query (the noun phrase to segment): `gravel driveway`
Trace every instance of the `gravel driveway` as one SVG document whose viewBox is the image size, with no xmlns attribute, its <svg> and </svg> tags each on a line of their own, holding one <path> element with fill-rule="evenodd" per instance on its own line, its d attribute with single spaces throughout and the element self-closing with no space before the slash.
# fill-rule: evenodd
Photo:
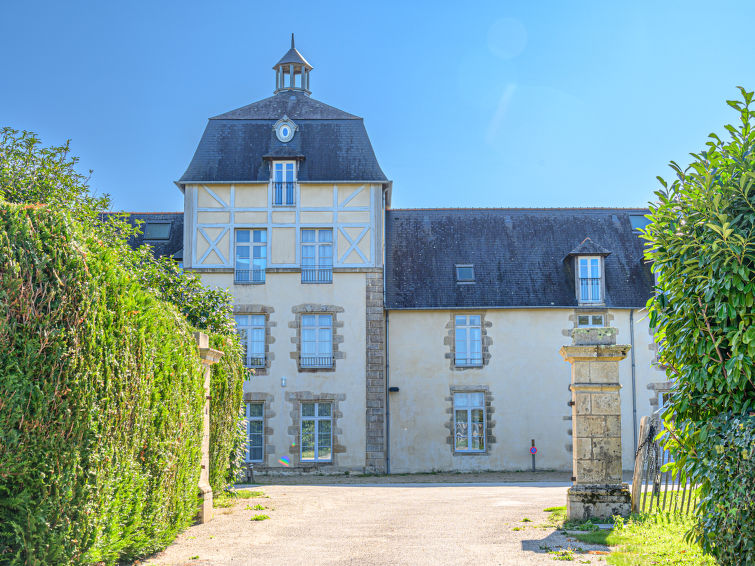
<svg viewBox="0 0 755 566">
<path fill-rule="evenodd" d="M 234 508 L 216 509 L 215 519 L 207 524 L 192 527 L 179 536 L 169 548 L 145 562 L 149 565 L 256 565 L 286 566 L 347 565 L 513 565 L 558 564 L 548 551 L 581 547 L 574 555 L 574 563 L 604 564 L 602 556 L 587 552 L 606 548 L 576 542 L 547 525 L 548 514 L 543 511 L 546 507 L 564 505 L 567 483 L 404 483 L 335 485 L 267 485 L 259 487 L 266 497 L 238 501 Z M 270 518 L 263 521 L 251 521 L 251 516 L 266 513 Z M 266 506 L 267 510 L 252 510 L 255 505 Z"/>
</svg>

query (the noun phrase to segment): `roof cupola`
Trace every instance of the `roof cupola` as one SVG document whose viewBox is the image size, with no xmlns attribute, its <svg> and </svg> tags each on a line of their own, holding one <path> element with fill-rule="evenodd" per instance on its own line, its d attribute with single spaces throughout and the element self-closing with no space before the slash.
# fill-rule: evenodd
<svg viewBox="0 0 755 566">
<path fill-rule="evenodd" d="M 295 47 L 294 40 L 294 35 L 292 32 L 291 41 L 291 47 L 283 56 L 273 68 L 276 72 L 276 87 L 274 93 L 278 93 L 285 90 L 300 91 L 310 95 L 309 84 L 309 73 L 313 68 Z"/>
</svg>

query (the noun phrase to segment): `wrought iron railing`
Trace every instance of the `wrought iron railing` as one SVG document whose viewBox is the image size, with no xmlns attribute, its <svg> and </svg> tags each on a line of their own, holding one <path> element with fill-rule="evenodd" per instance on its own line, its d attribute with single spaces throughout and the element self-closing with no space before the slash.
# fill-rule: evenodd
<svg viewBox="0 0 755 566">
<path fill-rule="evenodd" d="M 236 269 L 234 275 L 234 283 L 239 284 L 260 284 L 265 282 L 265 269 L 260 269 L 244 270 Z"/>
<path fill-rule="evenodd" d="M 295 199 L 294 182 L 290 181 L 275 181 L 273 184 L 273 204 L 277 206 L 287 206 L 295 204 Z"/>
<path fill-rule="evenodd" d="M 266 359 L 265 355 L 260 355 L 254 354 L 256 355 L 247 356 L 246 361 L 246 367 L 251 368 L 262 368 L 266 366 Z"/>
<path fill-rule="evenodd" d="M 332 267 L 322 268 L 302 267 L 301 272 L 301 283 L 332 283 L 333 277 L 333 272 Z"/>
<path fill-rule="evenodd" d="M 601 302 L 601 284 L 601 278 L 580 278 L 580 302 Z"/>
<path fill-rule="evenodd" d="M 481 353 L 478 354 L 462 355 L 456 354 L 455 359 L 455 365 L 457 366 L 472 367 L 483 366 L 483 358 Z"/>
<path fill-rule="evenodd" d="M 300 366 L 303 368 L 329 368 L 333 367 L 333 355 L 325 356 L 311 356 L 301 355 L 300 358 Z"/>
</svg>

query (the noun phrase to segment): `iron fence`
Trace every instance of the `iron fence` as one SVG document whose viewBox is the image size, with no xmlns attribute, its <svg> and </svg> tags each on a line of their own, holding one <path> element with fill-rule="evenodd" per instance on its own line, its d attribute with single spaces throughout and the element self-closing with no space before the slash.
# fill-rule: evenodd
<svg viewBox="0 0 755 566">
<path fill-rule="evenodd" d="M 636 452 L 632 488 L 632 513 L 641 513 L 668 512 L 672 513 L 689 514 L 690 510 L 694 510 L 699 498 L 695 485 L 688 480 L 682 472 L 663 471 L 663 466 L 673 461 L 670 453 L 661 446 L 662 440 L 655 440 L 663 430 L 661 418 L 657 413 L 650 417 L 642 417 L 640 426 L 639 445 Z"/>
</svg>

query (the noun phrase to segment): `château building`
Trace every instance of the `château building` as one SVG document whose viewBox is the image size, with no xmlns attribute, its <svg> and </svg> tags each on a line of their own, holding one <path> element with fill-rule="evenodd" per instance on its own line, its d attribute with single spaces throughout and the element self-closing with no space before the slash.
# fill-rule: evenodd
<svg viewBox="0 0 755 566">
<path fill-rule="evenodd" d="M 256 471 L 346 471 L 517 470 L 531 467 L 531 441 L 537 442 L 537 468 L 569 470 L 576 455 L 571 453 L 570 367 L 558 353 L 576 327 L 599 327 L 606 339 L 633 345 L 630 356 L 621 363 L 623 466 L 631 469 L 639 417 L 651 413 L 664 377 L 653 365 L 655 348 L 644 307 L 654 284 L 638 231 L 644 224 L 645 209 L 390 209 L 393 185 L 379 165 L 362 118 L 311 98 L 311 65 L 294 46 L 290 48 L 275 65 L 273 96 L 210 118 L 192 160 L 177 184 L 184 196 L 182 261 L 185 269 L 199 274 L 205 284 L 231 290 L 236 321 L 253 376 L 244 385 L 249 444 L 246 458 Z M 177 230 L 178 217 L 162 221 Z"/>
</svg>

